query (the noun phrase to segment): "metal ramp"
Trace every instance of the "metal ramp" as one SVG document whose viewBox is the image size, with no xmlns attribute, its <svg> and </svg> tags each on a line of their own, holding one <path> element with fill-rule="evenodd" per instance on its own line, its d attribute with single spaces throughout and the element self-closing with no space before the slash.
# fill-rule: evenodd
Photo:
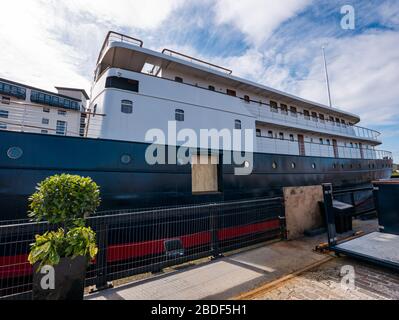
<svg viewBox="0 0 399 320">
<path fill-rule="evenodd" d="M 378 265 L 390 268 L 399 271 L 399 235 L 379 232 L 374 232 L 360 236 L 356 238 L 344 241 L 339 241 L 335 226 L 335 220 L 333 208 L 333 193 L 332 184 L 323 184 L 324 205 L 327 227 L 329 249 L 338 254 L 342 254 Z"/>
</svg>

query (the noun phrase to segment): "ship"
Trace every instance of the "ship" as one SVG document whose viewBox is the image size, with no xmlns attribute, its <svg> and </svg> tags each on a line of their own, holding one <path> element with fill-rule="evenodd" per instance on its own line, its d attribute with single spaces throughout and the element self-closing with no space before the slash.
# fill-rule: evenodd
<svg viewBox="0 0 399 320">
<path fill-rule="evenodd" d="M 311 101 L 235 76 L 231 70 L 169 49 L 160 52 L 144 48 L 143 41 L 115 32 L 109 32 L 99 53 L 88 106 L 82 107 L 76 99 L 72 101 L 27 89 L 23 85 L 1 83 L 0 92 L 6 102 L 63 108 L 72 108 L 80 113 L 81 126 L 77 125 L 75 134 L 69 134 L 64 125 L 49 132 L 42 129 L 40 123 L 34 126 L 15 125 L 7 129 L 8 114 L 0 109 L 0 194 L 1 220 L 26 218 L 28 199 L 39 182 L 54 174 L 67 173 L 90 177 L 100 186 L 102 202 L 100 210 L 117 210 L 251 199 L 280 195 L 283 187 L 316 185 L 330 181 L 337 189 L 368 184 L 373 180 L 389 178 L 392 171 L 392 153 L 376 149 L 382 143 L 379 132 L 359 126 L 360 117 L 337 107 L 332 107 Z M 199 138 L 204 129 L 214 133 L 235 132 L 241 143 L 222 143 L 219 138 L 216 146 L 196 141 L 192 143 L 175 137 L 188 130 Z M 148 161 L 149 148 L 156 154 L 163 151 L 165 161 Z M 153 131 L 164 133 L 164 137 L 154 138 Z"/>
</svg>

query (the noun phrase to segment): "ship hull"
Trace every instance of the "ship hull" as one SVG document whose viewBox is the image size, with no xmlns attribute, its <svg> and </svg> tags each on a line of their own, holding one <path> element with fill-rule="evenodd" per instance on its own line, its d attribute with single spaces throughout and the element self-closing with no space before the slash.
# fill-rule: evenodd
<svg viewBox="0 0 399 320">
<path fill-rule="evenodd" d="M 378 160 L 346 159 L 257 153 L 253 154 L 253 174 L 241 176 L 234 174 L 235 165 L 222 164 L 219 168 L 219 192 L 207 194 L 192 194 L 191 165 L 148 165 L 145 160 L 145 154 L 148 144 L 143 143 L 46 135 L 3 131 L 0 135 L 0 196 L 1 220 L 20 219 L 26 218 L 29 197 L 35 190 L 37 183 L 54 174 L 68 173 L 91 177 L 100 187 L 102 201 L 101 210 L 115 210 L 188 204 L 224 201 L 281 195 L 283 187 L 292 186 L 318 185 L 327 182 L 332 183 L 337 189 L 367 184 L 376 179 L 389 178 L 391 173 L 390 165 L 392 160 Z M 6 152 L 13 147 L 19 147 L 23 153 L 19 159 L 11 159 Z M 131 163 L 125 164 L 121 160 L 124 155 L 131 156 Z M 277 167 L 273 168 L 273 162 Z M 291 167 L 295 162 L 295 168 Z"/>
</svg>

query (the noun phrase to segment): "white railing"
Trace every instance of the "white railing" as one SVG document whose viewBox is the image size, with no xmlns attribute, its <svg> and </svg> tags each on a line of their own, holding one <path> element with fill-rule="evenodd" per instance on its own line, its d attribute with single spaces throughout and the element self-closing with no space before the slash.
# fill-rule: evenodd
<svg viewBox="0 0 399 320">
<path fill-rule="evenodd" d="M 317 144 L 319 143 L 304 142 L 303 146 L 306 156 L 340 158 L 359 159 L 383 159 L 385 160 L 392 159 L 392 153 L 388 151 L 351 147 L 338 146 Z M 292 155 L 300 155 L 300 143 L 297 141 L 284 140 L 276 138 L 261 137 L 257 137 L 257 152 L 266 153 Z"/>
<path fill-rule="evenodd" d="M 368 140 L 378 141 L 380 133 L 374 130 L 352 125 L 329 121 L 318 118 L 308 117 L 300 113 L 285 112 L 279 109 L 275 112 L 271 111 L 270 105 L 265 104 L 261 104 L 254 102 L 246 103 L 247 109 L 261 121 L 270 122 L 270 120 L 275 120 L 276 124 L 289 125 L 297 125 L 301 127 L 305 127 L 322 132 L 331 132 L 348 136 L 351 136 L 355 138 L 364 138 Z"/>
</svg>

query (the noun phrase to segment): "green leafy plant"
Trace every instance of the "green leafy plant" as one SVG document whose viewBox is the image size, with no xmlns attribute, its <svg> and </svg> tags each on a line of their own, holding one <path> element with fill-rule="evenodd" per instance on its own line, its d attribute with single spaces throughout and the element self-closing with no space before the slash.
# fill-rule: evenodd
<svg viewBox="0 0 399 320">
<path fill-rule="evenodd" d="M 76 227 L 65 233 L 64 229 L 61 228 L 56 231 L 47 232 L 43 235 L 36 235 L 36 242 L 32 244 L 30 253 L 28 259 L 32 265 L 40 261 L 40 267 L 44 265 L 57 265 L 62 257 L 68 257 L 75 258 L 79 256 L 85 256 L 91 259 L 94 259 L 98 251 L 96 244 L 96 234 L 91 228 L 83 227 Z"/>
<path fill-rule="evenodd" d="M 96 233 L 90 228 L 85 226 L 85 219 L 96 210 L 100 203 L 100 194 L 99 187 L 91 179 L 73 175 L 63 174 L 50 177 L 38 184 L 36 192 L 29 198 L 30 202 L 30 210 L 29 217 L 34 221 L 40 221 L 45 220 L 52 224 L 65 226 L 60 228 L 56 231 L 49 231 L 42 235 L 36 235 L 35 243 L 31 244 L 31 250 L 28 259 L 32 265 L 40 261 L 40 266 L 47 265 L 57 265 L 61 258 L 67 257 L 74 258 L 80 256 L 85 256 L 93 260 L 99 251 L 96 245 Z"/>
<path fill-rule="evenodd" d="M 90 178 L 86 178 L 74 175 L 64 174 L 52 176 L 37 185 L 37 191 L 29 198 L 30 204 L 30 209 L 29 217 L 36 221 L 46 220 L 53 224 L 64 223 L 68 228 L 70 224 L 80 226 L 84 226 L 84 219 L 94 212 L 100 204 L 100 192 L 96 183 Z"/>
</svg>

